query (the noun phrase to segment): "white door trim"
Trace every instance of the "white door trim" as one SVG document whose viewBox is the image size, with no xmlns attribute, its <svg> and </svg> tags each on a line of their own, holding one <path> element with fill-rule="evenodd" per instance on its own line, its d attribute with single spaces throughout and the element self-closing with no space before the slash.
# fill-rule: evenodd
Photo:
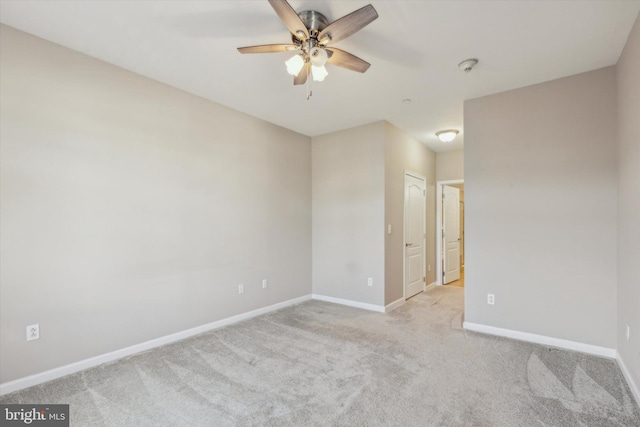
<svg viewBox="0 0 640 427">
<path fill-rule="evenodd" d="M 436 190 L 436 243 L 436 285 L 443 285 L 442 250 L 442 230 L 443 232 L 442 202 L 443 186 L 453 184 L 463 184 L 465 179 L 460 179 L 458 180 L 453 180 L 437 181 Z"/>
<path fill-rule="evenodd" d="M 406 232 L 405 228 L 406 224 L 406 191 L 405 193 L 406 185 L 406 177 L 410 176 L 423 181 L 425 190 L 424 201 L 424 210 L 425 214 L 423 220 L 423 228 L 424 232 L 423 239 L 423 271 L 425 278 L 426 278 L 426 225 L 427 224 L 426 219 L 427 215 L 426 202 L 427 181 L 425 176 L 409 171 L 405 169 L 403 177 L 403 225 L 402 229 L 403 233 L 402 256 L 403 262 L 403 279 L 402 283 L 403 291 L 403 300 L 406 300 L 406 256 L 405 252 L 406 244 Z M 425 279 L 423 286 L 423 292 L 426 288 L 426 279 Z"/>
</svg>

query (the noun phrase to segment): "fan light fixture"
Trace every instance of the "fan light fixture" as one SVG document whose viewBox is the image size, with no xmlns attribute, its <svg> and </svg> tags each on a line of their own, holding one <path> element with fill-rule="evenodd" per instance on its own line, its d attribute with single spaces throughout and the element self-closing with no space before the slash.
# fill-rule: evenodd
<svg viewBox="0 0 640 427">
<path fill-rule="evenodd" d="M 290 75 L 297 76 L 302 69 L 304 65 L 304 59 L 301 55 L 297 54 L 285 62 L 287 69 L 287 71 Z"/>
<path fill-rule="evenodd" d="M 435 134 L 441 141 L 447 143 L 453 141 L 456 137 L 459 132 L 460 131 L 453 129 L 449 129 L 451 130 L 446 130 L 440 131 Z"/>
<path fill-rule="evenodd" d="M 311 68 L 313 79 L 315 81 L 319 81 L 319 82 L 323 81 L 328 74 L 327 69 L 323 66 L 318 66 L 312 65 Z"/>
<path fill-rule="evenodd" d="M 310 50 L 310 60 L 313 66 L 322 67 L 327 63 L 328 55 L 325 49 L 316 46 Z"/>
<path fill-rule="evenodd" d="M 328 57 L 326 50 L 322 48 L 316 46 L 311 49 L 309 53 L 310 58 L 312 74 L 314 81 L 323 81 L 328 74 L 328 73 L 325 67 Z"/>
<path fill-rule="evenodd" d="M 309 51 L 308 60 L 311 64 L 311 71 L 314 81 L 323 81 L 328 74 L 325 65 L 328 59 L 328 55 L 325 49 L 316 46 Z M 287 71 L 290 75 L 297 76 L 303 68 L 306 61 L 304 54 L 297 54 L 285 62 L 287 69 Z"/>
</svg>

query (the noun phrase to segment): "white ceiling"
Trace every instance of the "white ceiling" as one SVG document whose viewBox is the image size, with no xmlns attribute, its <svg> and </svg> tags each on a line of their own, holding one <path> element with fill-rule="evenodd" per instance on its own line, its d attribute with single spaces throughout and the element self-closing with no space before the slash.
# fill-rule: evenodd
<svg viewBox="0 0 640 427">
<path fill-rule="evenodd" d="M 328 65 L 329 75 L 323 83 L 314 83 L 312 100 L 306 101 L 306 86 L 294 86 L 283 64 L 290 54 L 240 55 L 235 48 L 240 46 L 290 42 L 290 35 L 266 0 L 134 1 L 34 1 L 0 0 L 0 22 L 303 134 L 314 136 L 383 119 L 406 131 L 436 151 L 463 148 L 463 100 L 550 80 L 615 64 L 640 9 L 640 0 L 498 1 L 436 1 L 370 0 L 380 16 L 360 32 L 334 45 L 372 63 L 370 70 L 362 74 Z M 368 0 L 334 1 L 289 0 L 295 11 L 317 10 L 332 21 L 367 4 Z M 458 128 L 462 131 L 454 143 L 444 144 L 438 141 L 433 133 L 446 128 Z M 467 75 L 456 67 L 458 62 L 471 57 L 479 58 L 480 64 Z"/>
</svg>

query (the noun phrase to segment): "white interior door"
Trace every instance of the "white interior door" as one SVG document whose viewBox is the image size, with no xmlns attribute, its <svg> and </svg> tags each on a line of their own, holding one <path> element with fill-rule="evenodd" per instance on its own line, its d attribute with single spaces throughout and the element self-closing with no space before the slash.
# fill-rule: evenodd
<svg viewBox="0 0 640 427">
<path fill-rule="evenodd" d="M 443 283 L 446 284 L 459 279 L 460 275 L 460 193 L 458 188 L 447 186 L 443 186 L 443 266 L 444 276 Z"/>
<path fill-rule="evenodd" d="M 405 244 L 405 275 L 404 273 L 405 298 L 409 298 L 424 290 L 425 280 L 425 238 L 426 216 L 426 187 L 424 179 L 415 177 L 406 173 L 405 178 L 405 216 L 404 228 Z"/>
</svg>

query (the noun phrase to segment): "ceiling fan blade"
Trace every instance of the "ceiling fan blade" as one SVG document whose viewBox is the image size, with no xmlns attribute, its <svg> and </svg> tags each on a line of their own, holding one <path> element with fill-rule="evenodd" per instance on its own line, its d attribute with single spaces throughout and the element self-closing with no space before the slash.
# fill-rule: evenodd
<svg viewBox="0 0 640 427">
<path fill-rule="evenodd" d="M 354 71 L 362 73 L 366 72 L 371 64 L 345 51 L 339 49 L 333 48 L 327 48 L 325 49 L 331 53 L 327 60 L 331 64 L 345 68 Z"/>
<path fill-rule="evenodd" d="M 305 41 L 310 38 L 308 30 L 298 15 L 286 0 L 269 0 L 269 2 L 276 13 L 294 37 L 301 41 Z"/>
<path fill-rule="evenodd" d="M 332 23 L 322 30 L 318 36 L 318 40 L 321 44 L 325 45 L 330 42 L 336 42 L 350 36 L 378 18 L 378 14 L 373 6 L 370 4 L 366 6 L 340 18 Z"/>
<path fill-rule="evenodd" d="M 258 45 L 254 46 L 242 47 L 236 48 L 239 52 L 244 54 L 249 53 L 269 53 L 286 52 L 293 51 L 297 50 L 297 46 L 290 44 L 271 44 L 267 45 Z"/>
<path fill-rule="evenodd" d="M 305 84 L 311 69 L 311 64 L 310 62 L 306 62 L 304 66 L 297 76 L 294 76 L 294 85 L 300 85 Z"/>
</svg>

